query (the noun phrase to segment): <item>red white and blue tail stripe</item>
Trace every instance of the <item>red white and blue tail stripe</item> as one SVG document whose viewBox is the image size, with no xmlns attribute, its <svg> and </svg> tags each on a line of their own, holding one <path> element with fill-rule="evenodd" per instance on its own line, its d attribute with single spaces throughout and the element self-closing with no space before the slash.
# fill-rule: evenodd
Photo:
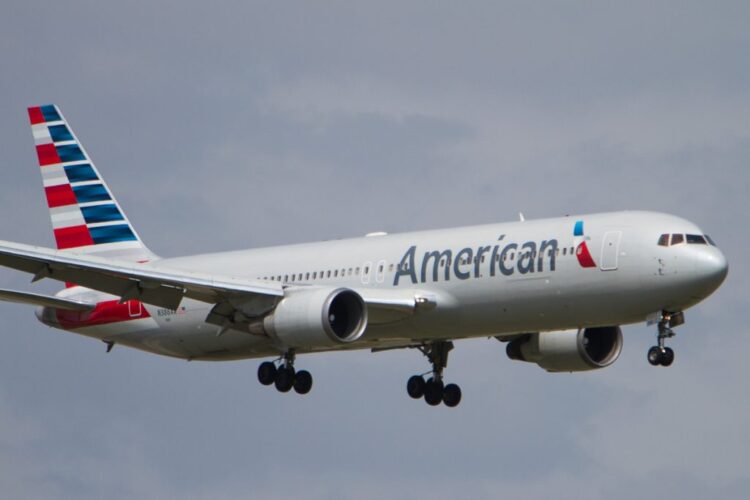
<svg viewBox="0 0 750 500">
<path fill-rule="evenodd" d="M 33 134 L 55 238 L 58 249 L 136 261 L 152 260 L 156 257 L 146 248 L 80 143 L 55 104 L 28 108 Z"/>
</svg>

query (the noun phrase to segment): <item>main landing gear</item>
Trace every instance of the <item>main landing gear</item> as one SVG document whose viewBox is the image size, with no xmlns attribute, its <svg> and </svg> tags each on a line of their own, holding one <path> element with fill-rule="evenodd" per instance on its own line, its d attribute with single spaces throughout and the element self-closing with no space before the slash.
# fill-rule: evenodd
<svg viewBox="0 0 750 500">
<path fill-rule="evenodd" d="M 279 392 L 286 393 L 292 389 L 299 394 L 306 394 L 312 389 L 313 381 L 311 374 L 305 370 L 295 371 L 294 366 L 295 354 L 293 350 L 289 350 L 282 359 L 276 360 L 281 362 L 277 368 L 275 362 L 266 361 L 260 364 L 258 370 L 258 379 L 260 383 L 267 386 L 274 385 Z"/>
<path fill-rule="evenodd" d="M 455 384 L 443 384 L 443 371 L 447 364 L 448 354 L 453 348 L 453 343 L 449 341 L 436 341 L 424 345 L 417 348 L 428 358 L 432 365 L 432 376 L 425 382 L 424 375 L 431 373 L 411 376 L 407 383 L 407 392 L 412 398 L 417 399 L 424 397 L 425 402 L 432 406 L 437 406 L 442 402 L 449 407 L 456 407 L 461 402 L 461 388 Z"/>
<path fill-rule="evenodd" d="M 684 315 L 682 312 L 674 313 L 662 312 L 661 318 L 658 322 L 657 345 L 650 348 L 647 356 L 649 363 L 653 366 L 660 366 L 668 367 L 674 362 L 674 351 L 670 348 L 665 346 L 666 339 L 676 336 L 672 328 L 676 327 L 684 323 Z"/>
</svg>

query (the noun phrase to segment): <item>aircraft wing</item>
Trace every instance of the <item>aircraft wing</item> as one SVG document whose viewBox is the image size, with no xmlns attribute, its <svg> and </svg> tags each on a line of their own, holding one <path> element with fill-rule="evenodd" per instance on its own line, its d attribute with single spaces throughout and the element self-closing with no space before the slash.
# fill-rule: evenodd
<svg viewBox="0 0 750 500">
<path fill-rule="evenodd" d="M 259 315 L 273 308 L 285 294 L 282 285 L 223 276 L 208 275 L 186 271 L 174 271 L 156 267 L 146 263 L 139 264 L 87 255 L 77 255 L 46 248 L 10 242 L 0 241 L 0 265 L 33 274 L 33 281 L 46 278 L 72 283 L 120 297 L 124 300 L 136 299 L 146 303 L 169 309 L 177 309 L 183 296 L 212 304 L 224 304 L 217 313 L 225 312 L 227 316 L 238 308 L 252 315 Z M 435 297 L 415 290 L 389 290 L 365 289 L 359 291 L 368 307 L 372 324 L 382 324 L 400 321 L 420 310 L 429 310 L 436 306 Z M 0 300 L 4 300 L 83 311 L 87 305 L 61 299 L 22 292 L 0 291 Z"/>
<path fill-rule="evenodd" d="M 86 255 L 75 255 L 46 248 L 10 242 L 0 241 L 0 265 L 33 274 L 33 281 L 46 278 L 73 283 L 120 297 L 124 300 L 136 299 L 146 303 L 170 309 L 176 309 L 183 297 L 210 303 L 244 300 L 254 297 L 274 302 L 284 296 L 282 284 L 261 283 L 249 280 L 184 271 L 174 271 L 161 269 L 147 263 L 140 264 Z"/>
</svg>

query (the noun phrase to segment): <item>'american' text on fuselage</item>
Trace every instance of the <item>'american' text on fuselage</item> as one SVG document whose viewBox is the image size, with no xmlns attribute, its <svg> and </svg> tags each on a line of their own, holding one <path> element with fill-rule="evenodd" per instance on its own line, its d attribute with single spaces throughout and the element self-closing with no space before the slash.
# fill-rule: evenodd
<svg viewBox="0 0 750 500">
<path fill-rule="evenodd" d="M 395 274 L 393 286 L 398 286 L 402 277 L 408 277 L 412 284 L 423 283 L 430 281 L 436 282 L 442 279 L 448 282 L 452 276 L 459 280 L 482 277 L 482 268 L 488 269 L 491 278 L 498 274 L 509 277 L 515 273 L 526 274 L 544 271 L 544 262 L 547 257 L 549 271 L 554 271 L 558 245 L 556 238 L 540 242 L 528 241 L 520 245 L 516 243 L 509 243 L 502 248 L 500 244 L 481 246 L 477 248 L 465 247 L 455 253 L 450 249 L 424 252 L 418 267 L 416 262 L 417 258 L 417 245 L 411 246 L 402 257 Z M 505 239 L 502 235 L 499 240 Z"/>
</svg>

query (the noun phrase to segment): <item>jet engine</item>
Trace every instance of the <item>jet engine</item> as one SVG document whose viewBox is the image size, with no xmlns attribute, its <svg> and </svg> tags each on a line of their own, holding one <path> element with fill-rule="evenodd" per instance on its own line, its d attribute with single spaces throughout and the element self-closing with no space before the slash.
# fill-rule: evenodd
<svg viewBox="0 0 750 500">
<path fill-rule="evenodd" d="M 271 336 L 289 348 L 306 348 L 325 347 L 354 342 L 362 336 L 367 325 L 367 308 L 361 296 L 352 290 L 344 288 L 313 288 L 291 291 L 263 321 L 264 330 Z"/>
<path fill-rule="evenodd" d="M 506 353 L 510 359 L 532 362 L 550 372 L 570 372 L 585 371 L 607 367 L 616 361 L 620 354 L 622 347 L 622 334 L 619 326 L 610 326 L 551 332 L 542 332 L 526 334 L 509 342 L 506 349 Z"/>
</svg>

